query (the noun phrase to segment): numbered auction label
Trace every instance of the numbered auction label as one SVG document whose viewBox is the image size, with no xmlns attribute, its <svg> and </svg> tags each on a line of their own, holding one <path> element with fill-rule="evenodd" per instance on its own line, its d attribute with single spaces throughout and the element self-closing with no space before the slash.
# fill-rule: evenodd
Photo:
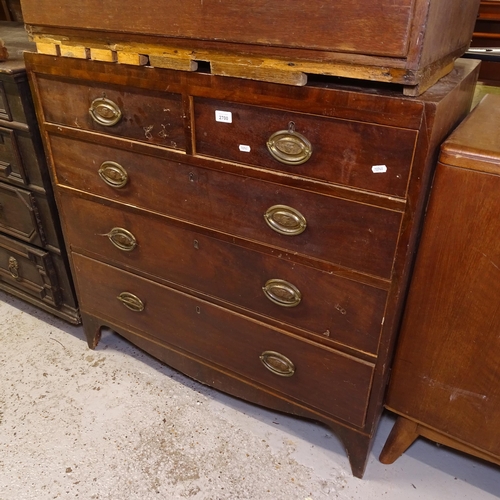
<svg viewBox="0 0 500 500">
<path fill-rule="evenodd" d="M 216 110 L 215 113 L 215 118 L 217 122 L 230 123 L 232 123 L 232 114 L 231 112 Z"/>
</svg>

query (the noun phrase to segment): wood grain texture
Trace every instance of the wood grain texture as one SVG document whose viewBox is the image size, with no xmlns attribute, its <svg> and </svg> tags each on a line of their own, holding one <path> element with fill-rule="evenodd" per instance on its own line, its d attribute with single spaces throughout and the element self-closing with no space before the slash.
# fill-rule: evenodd
<svg viewBox="0 0 500 500">
<path fill-rule="evenodd" d="M 397 0 L 339 0 L 331 2 L 293 0 L 284 10 L 280 4 L 259 0 L 244 0 L 236 3 L 229 0 L 164 0 L 160 3 L 147 0 L 140 3 L 109 1 L 103 6 L 98 0 L 82 0 L 76 4 L 69 0 L 22 0 L 25 20 L 35 31 L 42 29 L 51 35 L 60 34 L 75 40 L 79 36 L 109 42 L 117 37 L 127 44 L 130 35 L 138 35 L 149 43 L 167 47 L 169 52 L 187 55 L 183 57 L 147 53 L 162 67 L 177 68 L 195 60 L 210 61 L 214 74 L 294 85 L 304 85 L 308 74 L 326 74 L 351 78 L 398 83 L 412 88 L 413 96 L 422 93 L 449 69 L 454 60 L 465 52 L 469 45 L 479 5 L 479 0 Z"/>
<path fill-rule="evenodd" d="M 477 75 L 477 62 L 463 62 L 421 98 L 406 98 L 396 91 L 338 85 L 325 81 L 298 87 L 191 72 L 28 54 L 28 60 L 56 191 L 83 303 L 83 320 L 89 346 L 96 348 L 102 325 L 109 326 L 148 352 L 197 379 L 242 398 L 326 422 L 345 444 L 354 475 L 362 476 L 382 408 L 392 352 L 406 290 L 425 197 L 440 142 L 468 112 Z M 275 165 L 264 141 L 279 128 L 290 130 L 290 121 L 314 143 L 310 171 Z M 262 283 L 268 274 L 295 284 L 304 295 L 300 306 L 277 312 L 263 294 Z M 263 217 L 267 209 L 277 204 L 293 207 L 307 218 L 304 232 L 290 237 L 271 230 Z M 123 119 L 107 128 L 89 123 L 88 110 L 96 92 L 118 103 Z M 281 377 L 266 370 L 258 359 L 264 349 L 280 352 L 295 363 L 297 377 Z M 115 224 L 136 234 L 137 249 L 117 256 L 106 235 Z M 104 161 L 118 162 L 129 177 L 124 187 L 114 188 L 104 183 L 97 172 Z M 143 298 L 146 314 L 126 313 L 116 297 L 122 289 Z M 236 127 L 212 134 L 214 129 L 228 124 L 216 120 L 216 110 L 231 111 Z M 387 181 L 374 178 L 372 159 L 388 164 Z M 162 123 L 177 140 L 158 136 Z M 162 96 L 167 109 L 175 109 L 166 120 Z M 361 175 L 368 161 L 368 176 Z"/>
<path fill-rule="evenodd" d="M 286 10 L 281 5 L 263 0 L 241 0 L 236 3 L 230 0 L 174 0 L 131 2 L 108 1 L 104 4 L 98 0 L 81 0 L 77 3 L 67 0 L 22 0 L 25 23 L 37 25 L 73 27 L 94 30 L 141 33 L 169 37 L 195 38 L 228 42 L 297 47 L 306 46 L 317 49 L 369 53 L 387 56 L 404 56 L 412 14 L 412 0 L 400 0 L 396 6 L 392 0 L 370 1 L 368 6 L 366 0 L 343 0 L 327 3 L 315 0 L 306 4 L 301 1 L 294 0 Z"/>
<path fill-rule="evenodd" d="M 437 169 L 405 315 L 387 400 L 388 407 L 451 439 L 494 456 L 500 457 L 500 432 L 497 423 L 500 418 L 500 366 L 499 362 L 500 344 L 498 333 L 500 326 L 500 308 L 497 298 L 500 294 L 500 244 L 497 236 L 500 229 L 498 218 L 498 191 L 500 187 L 500 154 L 498 136 L 500 114 L 491 110 L 498 109 L 499 96 L 488 96 L 450 138 L 443 146 L 443 155 Z"/>
<path fill-rule="evenodd" d="M 10 53 L 10 59 L 0 65 L 0 289 L 76 325 L 80 322 L 75 295 L 63 241 L 45 155 L 36 118 L 23 56 L 24 51 L 34 49 L 34 44 L 30 43 L 22 24 L 0 22 L 0 33 Z"/>
</svg>

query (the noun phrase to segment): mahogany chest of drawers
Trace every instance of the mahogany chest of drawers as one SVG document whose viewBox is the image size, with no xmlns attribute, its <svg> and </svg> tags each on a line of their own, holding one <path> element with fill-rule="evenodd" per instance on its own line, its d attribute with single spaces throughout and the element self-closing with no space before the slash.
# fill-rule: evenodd
<svg viewBox="0 0 500 500">
<path fill-rule="evenodd" d="M 381 409 L 391 352 L 405 293 L 425 192 L 440 142 L 468 112 L 477 75 L 477 62 L 460 60 L 453 72 L 419 99 L 406 98 L 393 91 L 336 87 L 327 81 L 296 87 L 203 74 L 26 53 L 67 245 L 70 253 L 88 346 L 96 348 L 104 324 L 171 366 L 204 383 L 256 403 L 323 422 L 332 428 L 345 443 L 354 474 L 362 476 Z"/>
<path fill-rule="evenodd" d="M 0 289 L 23 299 L 73 323 L 80 322 L 74 293 L 47 166 L 37 123 L 23 57 L 23 50 L 32 49 L 22 25 L 0 22 L 1 35 L 9 52 L 9 60 L 0 63 Z"/>
<path fill-rule="evenodd" d="M 85 57 L 85 49 L 90 50 L 90 57 L 130 61 L 130 52 L 143 57 L 152 66 L 194 70 L 199 61 L 209 62 L 213 74 L 304 85 L 308 74 L 324 74 L 404 85 L 409 95 L 418 95 L 452 69 L 454 60 L 465 52 L 469 46 L 479 6 L 479 0 L 293 0 L 286 3 L 255 0 L 145 0 L 139 2 L 127 0 L 21 0 L 24 18 L 39 45 L 39 52 L 57 50 L 51 46 L 55 40 L 61 52 Z"/>
<path fill-rule="evenodd" d="M 500 464 L 500 238 L 500 96 L 488 94 L 444 144 L 437 168 L 410 290 L 387 399 L 387 406 L 399 416 L 381 456 L 383 463 L 393 463 L 420 435 L 495 463 Z"/>
</svg>

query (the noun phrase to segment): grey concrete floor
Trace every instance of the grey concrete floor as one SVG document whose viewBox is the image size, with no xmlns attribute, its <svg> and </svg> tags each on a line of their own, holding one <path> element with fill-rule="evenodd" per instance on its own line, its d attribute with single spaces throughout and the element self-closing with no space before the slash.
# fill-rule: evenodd
<svg viewBox="0 0 500 500">
<path fill-rule="evenodd" d="M 346 455 L 336 437 L 323 426 L 256 407 L 203 386 L 164 366 L 111 332 L 106 331 L 96 351 L 87 348 L 81 327 L 73 327 L 0 291 L 0 500 L 93 499 L 126 500 L 174 499 L 234 500 L 238 499 L 275 500 L 363 499 L 412 500 L 454 499 L 491 500 L 500 496 L 500 468 L 423 440 L 417 441 L 404 456 L 390 466 L 380 464 L 377 458 L 393 423 L 391 415 L 383 416 L 364 479 L 360 480 L 351 476 Z"/>
</svg>

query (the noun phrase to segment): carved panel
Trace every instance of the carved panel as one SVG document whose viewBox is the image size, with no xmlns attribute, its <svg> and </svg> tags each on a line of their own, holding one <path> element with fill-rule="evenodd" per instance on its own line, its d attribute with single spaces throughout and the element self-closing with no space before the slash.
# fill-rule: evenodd
<svg viewBox="0 0 500 500">
<path fill-rule="evenodd" d="M 0 127 L 0 178 L 7 181 L 25 185 L 29 184 L 28 176 L 24 168 L 15 130 Z"/>
<path fill-rule="evenodd" d="M 5 236 L 0 235 L 0 281 L 6 285 L 20 289 L 29 294 L 55 307 L 59 306 L 62 302 L 62 297 L 54 264 L 50 253 L 31 246 L 16 241 Z"/>
<path fill-rule="evenodd" d="M 6 184 L 0 182 L 0 231 L 30 243 L 40 245 L 45 245 L 46 241 L 39 210 L 34 195 L 28 191 Z"/>
</svg>

